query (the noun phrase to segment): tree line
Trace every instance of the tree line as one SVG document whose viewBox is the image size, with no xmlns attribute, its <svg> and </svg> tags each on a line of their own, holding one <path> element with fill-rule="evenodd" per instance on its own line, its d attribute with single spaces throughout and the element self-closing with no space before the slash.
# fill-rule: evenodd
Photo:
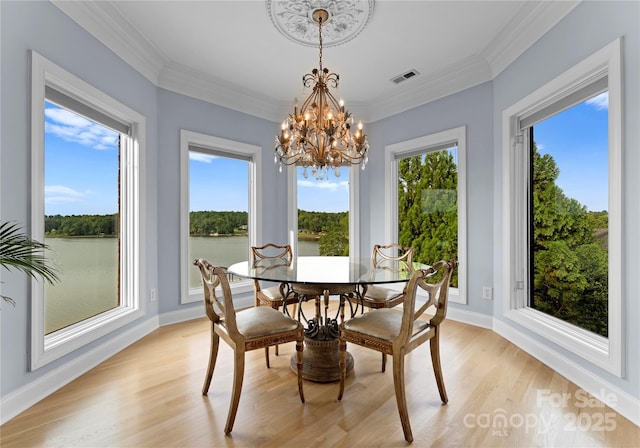
<svg viewBox="0 0 640 448">
<path fill-rule="evenodd" d="M 108 236 L 115 236 L 118 232 L 118 214 L 92 215 L 57 215 L 45 215 L 45 233 L 47 237 Z M 195 236 L 229 235 L 246 233 L 248 228 L 248 213 L 237 211 L 192 211 L 190 215 L 190 235 Z M 348 232 L 348 212 L 329 213 L 298 210 L 298 225 L 300 232 L 320 235 L 343 227 Z"/>
<path fill-rule="evenodd" d="M 57 214 L 55 215 L 49 215 L 45 216 L 45 236 L 50 237 L 60 236 L 61 237 L 69 237 L 106 236 L 110 237 L 118 235 L 118 214 L 92 215 L 71 215 L 65 216 Z"/>
<path fill-rule="evenodd" d="M 531 288 L 530 307 L 607 337 L 608 293 L 608 264 L 607 241 L 608 215 L 606 211 L 590 212 L 576 200 L 566 196 L 556 183 L 560 171 L 552 156 L 539 154 L 534 144 L 533 152 L 532 227 L 531 233 L 533 261 L 530 277 Z M 398 182 L 399 244 L 414 247 L 414 260 L 424 263 L 432 263 L 441 259 L 452 260 L 458 258 L 457 167 L 451 151 L 437 151 L 400 160 Z M 349 255 L 348 212 L 330 213 L 298 210 L 298 232 L 318 236 L 320 255 Z M 115 236 L 118 231 L 117 214 L 104 215 L 45 216 L 45 236 Z M 190 212 L 190 235 L 198 236 L 243 234 L 247 232 L 248 212 L 216 211 Z M 457 269 L 452 279 L 452 285 L 457 286 Z"/>
</svg>

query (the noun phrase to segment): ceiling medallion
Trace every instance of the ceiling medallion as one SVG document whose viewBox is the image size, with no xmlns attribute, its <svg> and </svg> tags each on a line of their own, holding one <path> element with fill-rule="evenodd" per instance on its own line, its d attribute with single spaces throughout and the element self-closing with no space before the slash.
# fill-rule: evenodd
<svg viewBox="0 0 640 448">
<path fill-rule="evenodd" d="M 329 47 L 339 45 L 353 39 L 365 27 L 372 15 L 374 8 L 374 0 L 306 0 L 302 1 L 274 0 L 266 0 L 266 6 L 275 27 L 285 36 L 296 43 L 307 46 L 316 46 L 318 41 L 318 27 L 312 16 L 314 11 L 321 9 L 327 11 L 329 15 L 322 29 L 324 46 Z"/>
</svg>

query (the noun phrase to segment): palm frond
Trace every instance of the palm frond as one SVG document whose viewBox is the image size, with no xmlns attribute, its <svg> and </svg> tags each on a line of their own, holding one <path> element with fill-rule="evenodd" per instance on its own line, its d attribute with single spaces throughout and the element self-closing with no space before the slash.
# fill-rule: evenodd
<svg viewBox="0 0 640 448">
<path fill-rule="evenodd" d="M 15 269 L 19 270 L 34 278 L 40 276 L 51 284 L 60 281 L 57 270 L 49 265 L 45 257 L 44 252 L 48 249 L 47 245 L 32 239 L 23 233 L 19 224 L 10 222 L 5 222 L 0 224 L 0 266 L 8 270 Z M 1 296 L 3 300 L 15 303 L 9 297 Z"/>
</svg>

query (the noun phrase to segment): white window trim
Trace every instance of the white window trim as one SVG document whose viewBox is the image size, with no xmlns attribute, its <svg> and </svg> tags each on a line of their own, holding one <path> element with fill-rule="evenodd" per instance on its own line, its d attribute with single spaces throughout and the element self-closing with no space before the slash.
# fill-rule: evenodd
<svg viewBox="0 0 640 448">
<path fill-rule="evenodd" d="M 542 337 L 574 353 L 619 377 L 623 377 L 622 344 L 624 331 L 622 316 L 622 202 L 622 73 L 621 40 L 618 39 L 527 96 L 503 112 L 502 165 L 503 187 L 502 208 L 504 212 L 502 225 L 503 243 L 503 315 Z M 609 290 L 608 315 L 608 339 L 527 307 L 518 296 L 517 280 L 521 280 L 525 254 L 522 248 L 522 234 L 516 230 L 524 227 L 515 225 L 522 220 L 517 204 L 522 189 L 518 180 L 518 171 L 522 171 L 514 149 L 517 144 L 517 119 L 544 104 L 552 103 L 576 85 L 604 70 L 607 72 L 609 99 Z"/>
<path fill-rule="evenodd" d="M 439 147 L 444 144 L 451 143 L 456 145 L 458 149 L 458 181 L 457 190 L 458 212 L 458 288 L 450 288 L 449 299 L 453 303 L 467 304 L 467 209 L 466 202 L 467 198 L 466 175 L 466 126 L 459 127 L 385 146 L 384 160 L 385 172 L 385 214 L 389 218 L 385 220 L 385 244 L 398 241 L 398 200 L 397 196 L 398 174 L 398 156 L 407 153 L 412 153 L 421 148 L 427 153 L 430 148 Z"/>
<path fill-rule="evenodd" d="M 44 334 L 44 282 L 33 280 L 32 285 L 31 328 L 31 357 L 30 369 L 35 370 L 87 344 L 100 338 L 145 315 L 146 311 L 146 241 L 141 230 L 146 227 L 146 214 L 143 206 L 145 195 L 145 155 L 146 118 L 40 55 L 32 50 L 31 57 L 31 231 L 33 238 L 44 241 L 44 122 L 45 85 L 50 86 L 83 102 L 104 113 L 131 125 L 132 135 L 124 140 L 121 150 L 121 222 L 122 228 L 131 230 L 120 235 L 122 256 L 120 277 L 121 281 L 120 306 L 47 335 Z"/>
<path fill-rule="evenodd" d="M 360 173 L 362 165 L 351 165 L 349 168 L 349 254 L 358 256 L 360 252 Z M 287 181 L 288 185 L 287 192 L 288 215 L 289 243 L 291 245 L 294 256 L 297 256 L 297 244 L 298 224 L 297 213 L 298 209 L 297 184 L 297 168 L 296 164 L 287 166 Z"/>
<path fill-rule="evenodd" d="M 209 148 L 217 154 L 224 152 L 250 157 L 249 166 L 249 211 L 248 216 L 249 246 L 256 245 L 256 241 L 261 241 L 262 230 L 258 223 L 258 218 L 262 213 L 261 181 L 262 163 L 262 148 L 258 146 L 182 129 L 180 133 L 180 182 L 181 186 L 180 215 L 180 234 L 181 298 L 180 303 L 184 304 L 202 301 L 202 287 L 189 288 L 189 269 L 194 269 L 193 260 L 189 259 L 189 200 L 190 196 L 189 185 L 189 146 L 195 146 L 205 149 Z M 249 279 L 231 283 L 232 294 L 238 294 L 253 291 L 253 284 Z M 247 260 L 251 256 L 247 250 Z"/>
</svg>

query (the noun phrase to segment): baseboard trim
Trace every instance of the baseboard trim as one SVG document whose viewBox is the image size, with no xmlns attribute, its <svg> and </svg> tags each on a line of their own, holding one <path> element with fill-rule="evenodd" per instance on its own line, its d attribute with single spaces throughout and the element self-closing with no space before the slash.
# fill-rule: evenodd
<svg viewBox="0 0 640 448">
<path fill-rule="evenodd" d="M 575 384 L 590 394 L 596 396 L 602 396 L 603 392 L 616 398 L 615 403 L 611 403 L 610 407 L 636 425 L 640 427 L 640 400 L 632 396 L 610 383 L 598 377 L 577 364 L 567 359 L 557 352 L 533 339 L 510 325 L 498 319 L 493 319 L 493 330 L 497 333 Z"/>
<path fill-rule="evenodd" d="M 447 312 L 447 319 L 487 329 L 493 329 L 493 317 L 489 315 L 469 311 L 455 307 L 449 306 Z"/>
<path fill-rule="evenodd" d="M 197 306 L 184 307 L 181 309 L 174 311 L 162 313 L 159 317 L 159 322 L 160 326 L 165 326 L 205 317 L 206 315 L 203 305 L 199 303 Z M 254 301 L 253 296 L 249 296 L 238 299 L 234 299 L 234 307 L 238 310 L 250 307 L 254 305 Z"/>
<path fill-rule="evenodd" d="M 157 329 L 159 325 L 159 317 L 155 316 L 144 321 L 132 328 L 115 336 L 97 347 L 79 356 L 71 361 L 18 389 L 3 396 L 0 405 L 0 424 L 4 424 L 51 394 L 95 367 L 138 340 Z"/>
</svg>

